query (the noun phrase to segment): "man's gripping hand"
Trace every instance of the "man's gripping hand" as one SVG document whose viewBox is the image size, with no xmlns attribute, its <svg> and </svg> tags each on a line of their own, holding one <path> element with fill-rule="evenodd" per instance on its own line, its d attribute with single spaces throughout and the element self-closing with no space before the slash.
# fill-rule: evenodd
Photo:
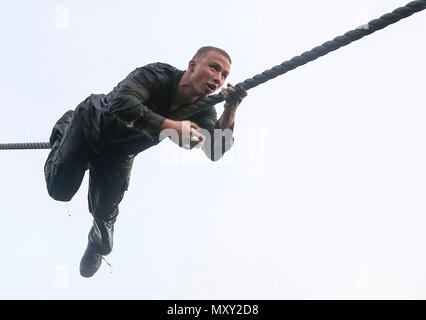
<svg viewBox="0 0 426 320">
<path fill-rule="evenodd" d="M 230 127 L 234 123 L 236 111 L 239 105 L 242 101 L 247 95 L 247 90 L 240 86 L 235 86 L 235 87 L 230 84 L 228 84 L 226 89 L 222 87 L 222 95 L 224 96 L 225 102 L 224 107 L 224 111 L 222 115 L 219 120 L 219 126 L 222 130 Z"/>
<path fill-rule="evenodd" d="M 221 90 L 222 94 L 225 98 L 224 111 L 228 112 L 232 112 L 236 110 L 239 105 L 242 101 L 247 95 L 247 91 L 241 86 L 232 86 L 231 84 L 227 84 L 227 88 L 222 88 Z"/>
<path fill-rule="evenodd" d="M 189 150 L 193 148 L 199 148 L 203 146 L 205 142 L 206 137 L 197 130 L 202 129 L 195 123 L 187 120 L 185 121 L 176 121 L 169 119 L 165 119 L 161 127 L 160 140 L 164 139 L 165 137 L 169 137 L 173 142 L 184 148 Z"/>
</svg>

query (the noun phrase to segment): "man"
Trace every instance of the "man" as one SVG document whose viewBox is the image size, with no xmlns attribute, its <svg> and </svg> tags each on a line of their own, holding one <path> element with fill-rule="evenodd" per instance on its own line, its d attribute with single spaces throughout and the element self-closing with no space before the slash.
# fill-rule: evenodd
<svg viewBox="0 0 426 320">
<path fill-rule="evenodd" d="M 216 161 L 232 147 L 235 115 L 238 106 L 247 94 L 245 89 L 228 84 L 227 88 L 222 90 L 225 100 L 224 111 L 219 120 L 213 106 L 182 121 L 178 121 L 167 118 L 171 111 L 205 97 L 222 87 L 230 71 L 231 59 L 224 50 L 214 47 L 201 47 L 191 60 L 185 72 L 163 63 L 154 63 L 134 70 L 107 95 L 101 94 L 92 94 L 73 111 L 67 111 L 58 121 L 53 128 L 50 139 L 51 151 L 45 164 L 45 175 L 47 187 L 50 196 L 59 201 L 70 201 L 79 188 L 86 170 L 90 172 L 88 197 L 89 209 L 94 219 L 88 238 L 88 244 L 80 263 L 80 274 L 84 277 L 91 277 L 100 267 L 103 255 L 108 255 L 112 251 L 114 226 L 118 213 L 118 206 L 128 186 L 133 160 L 137 154 L 158 143 L 167 136 L 180 146 L 189 149 L 202 146 L 204 152 L 211 160 Z"/>
</svg>

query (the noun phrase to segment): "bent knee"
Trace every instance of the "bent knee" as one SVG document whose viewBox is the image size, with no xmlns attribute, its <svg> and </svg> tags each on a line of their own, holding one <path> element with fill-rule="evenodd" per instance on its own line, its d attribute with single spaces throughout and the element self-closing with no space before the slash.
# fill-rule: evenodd
<svg viewBox="0 0 426 320">
<path fill-rule="evenodd" d="M 46 183 L 48 192 L 51 197 L 56 200 L 59 201 L 67 202 L 71 200 L 77 191 L 79 187 L 79 183 L 74 183 L 71 178 L 66 181 L 67 178 L 58 176 L 53 180 L 50 176 L 46 178 Z"/>
<path fill-rule="evenodd" d="M 75 193 L 68 190 L 60 190 L 49 188 L 48 187 L 48 192 L 49 194 L 54 200 L 66 202 L 70 201 L 73 197 Z"/>
</svg>

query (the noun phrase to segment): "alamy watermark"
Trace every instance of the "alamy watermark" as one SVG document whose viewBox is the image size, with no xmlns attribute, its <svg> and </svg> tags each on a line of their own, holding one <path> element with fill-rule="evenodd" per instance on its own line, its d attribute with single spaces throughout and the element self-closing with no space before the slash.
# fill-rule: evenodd
<svg viewBox="0 0 426 320">
<path fill-rule="evenodd" d="M 189 150 L 185 150 L 178 148 L 172 143 L 165 143 L 161 144 L 159 153 L 160 159 L 160 163 L 164 165 L 211 165 L 202 158 L 207 158 L 216 161 L 218 165 L 235 166 L 242 167 L 248 170 L 250 174 L 257 175 L 261 175 L 265 174 L 267 170 L 268 130 L 264 128 L 260 129 L 244 129 L 240 128 L 235 133 L 228 129 L 223 130 L 217 129 L 210 131 L 204 129 L 196 130 L 205 137 L 205 142 L 203 146 Z M 179 140 L 178 133 L 171 129 L 161 131 L 160 140 L 168 137 L 177 144 Z M 191 143 L 191 138 L 189 134 L 183 137 L 181 144 L 184 149 L 190 149 L 188 147 Z"/>
<path fill-rule="evenodd" d="M 56 29 L 65 30 L 69 30 L 70 26 L 69 21 L 69 10 L 67 6 L 65 5 L 57 5 L 55 9 L 55 16 L 54 25 Z"/>
<path fill-rule="evenodd" d="M 62 266 L 59 266 L 55 267 L 54 271 L 56 276 L 55 275 L 54 285 L 55 289 L 60 290 L 67 290 L 69 287 L 69 274 L 68 267 L 60 265 Z"/>
<path fill-rule="evenodd" d="M 369 287 L 369 270 L 367 266 L 365 265 L 358 265 L 353 268 L 353 272 L 354 278 L 353 277 L 354 282 L 353 283 L 355 288 L 358 289 L 368 289 Z"/>
</svg>

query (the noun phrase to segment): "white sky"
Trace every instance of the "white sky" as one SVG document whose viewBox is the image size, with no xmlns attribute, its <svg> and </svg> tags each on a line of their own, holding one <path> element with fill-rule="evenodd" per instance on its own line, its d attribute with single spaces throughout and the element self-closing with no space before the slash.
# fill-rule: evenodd
<svg viewBox="0 0 426 320">
<path fill-rule="evenodd" d="M 47 195 L 42 169 L 49 150 L 0 151 L 1 174 L 0 299 L 235 299 L 426 298 L 425 226 L 426 222 L 426 110 L 424 90 L 426 12 L 422 12 L 251 90 L 237 113 L 234 147 L 218 162 L 210 162 L 200 150 L 186 151 L 167 141 L 139 155 L 135 162 L 129 189 L 122 202 L 116 227 L 114 251 L 106 258 L 113 268 L 104 263 L 92 279 L 81 278 L 78 269 L 92 221 L 87 208 L 87 175 L 78 193 L 68 204 L 54 201 Z M 226 48 L 233 60 L 229 82 L 235 84 L 405 4 L 408 0 L 292 1 L 215 1 L 208 4 L 198 1 L 46 1 L 9 1 L 0 3 L 0 97 L 1 103 L 0 142 L 48 141 L 52 126 L 66 110 L 73 109 L 91 93 L 107 93 L 135 68 L 156 61 L 167 62 L 183 70 L 197 49 L 205 44 Z M 219 116 L 224 108 L 221 103 L 217 108 Z"/>
</svg>

